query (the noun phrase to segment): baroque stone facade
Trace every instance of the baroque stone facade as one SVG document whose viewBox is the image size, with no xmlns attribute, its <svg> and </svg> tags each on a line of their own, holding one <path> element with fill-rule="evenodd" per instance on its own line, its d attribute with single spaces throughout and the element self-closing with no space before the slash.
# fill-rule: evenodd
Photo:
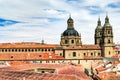
<svg viewBox="0 0 120 80">
<path fill-rule="evenodd" d="M 105 23 L 103 27 L 101 26 L 101 22 L 99 17 L 98 22 L 96 29 L 95 30 L 95 44 L 91 45 L 87 44 L 88 45 L 83 44 L 81 40 L 81 36 L 74 28 L 74 22 L 72 18 L 71 19 L 71 15 L 67 21 L 67 28 L 61 35 L 61 39 L 60 44 L 45 44 L 42 40 L 42 43 L 26 43 L 28 42 L 20 43 L 1 43 L 0 46 L 0 60 L 27 60 L 32 61 L 36 63 L 36 62 L 43 63 L 56 63 L 69 62 L 73 62 L 79 64 L 83 63 L 83 66 L 88 65 L 90 66 L 94 61 L 98 61 L 102 60 L 103 57 L 111 57 L 115 54 L 113 40 L 113 35 L 112 26 L 110 25 L 108 16 L 106 16 L 105 21 Z"/>
<path fill-rule="evenodd" d="M 102 50 L 102 56 L 105 57 L 110 57 L 114 55 L 114 50 L 113 49 L 114 45 L 113 40 L 113 32 L 111 24 L 110 24 L 108 16 L 106 16 L 104 25 L 103 26 L 102 28 L 100 19 L 99 17 L 97 28 L 96 26 L 95 33 L 95 45 L 97 45 L 101 46 Z"/>
<path fill-rule="evenodd" d="M 112 26 L 110 25 L 108 16 L 106 16 L 105 21 L 105 23 L 103 27 L 102 28 L 101 22 L 99 17 L 98 21 L 97 26 L 95 30 L 95 44 L 93 45 L 86 45 L 82 44 L 81 37 L 81 35 L 75 30 L 73 24 L 74 26 L 74 22 L 72 18 L 71 19 L 71 15 L 67 21 L 67 25 L 68 24 L 67 30 L 64 31 L 61 36 L 61 49 L 60 47 L 55 50 L 57 52 L 54 52 L 59 54 L 57 55 L 62 55 L 66 58 L 64 59 L 83 59 L 87 57 L 88 58 L 106 57 L 111 57 L 116 53 L 114 52 L 113 35 Z"/>
</svg>

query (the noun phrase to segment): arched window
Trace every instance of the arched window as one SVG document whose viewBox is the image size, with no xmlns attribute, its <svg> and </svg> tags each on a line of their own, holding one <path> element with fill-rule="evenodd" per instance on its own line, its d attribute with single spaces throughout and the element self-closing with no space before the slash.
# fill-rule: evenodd
<svg viewBox="0 0 120 80">
<path fill-rule="evenodd" d="M 32 49 L 32 52 L 34 52 L 34 49 Z"/>
<path fill-rule="evenodd" d="M 50 49 L 47 50 L 50 51 Z"/>
<path fill-rule="evenodd" d="M 7 49 L 5 49 L 5 52 L 7 52 Z"/>
<path fill-rule="evenodd" d="M 60 53 L 60 56 L 62 56 L 62 53 Z"/>
<path fill-rule="evenodd" d="M 84 53 L 84 56 L 86 56 L 86 53 Z"/>
<path fill-rule="evenodd" d="M 47 49 L 44 50 L 47 51 Z"/>
<path fill-rule="evenodd" d="M 110 34 L 110 31 L 108 31 L 108 34 Z"/>
<path fill-rule="evenodd" d="M 12 49 L 12 52 L 14 52 L 14 49 Z"/>
<path fill-rule="evenodd" d="M 74 41 L 74 40 L 72 40 L 71 42 L 73 45 Z"/>
<path fill-rule="evenodd" d="M 30 49 L 27 50 L 30 52 Z"/>
<path fill-rule="evenodd" d="M 54 51 L 54 49 L 51 50 Z"/>
<path fill-rule="evenodd" d="M 93 53 L 91 53 L 91 56 L 93 56 Z"/>
<path fill-rule="evenodd" d="M 69 41 L 65 40 L 65 44 L 69 43 L 67 42 Z"/>
<path fill-rule="evenodd" d="M 28 49 L 25 49 L 25 51 L 26 53 Z"/>
<path fill-rule="evenodd" d="M 102 54 L 98 53 L 98 57 L 99 56 Z"/>
<path fill-rule="evenodd" d="M 108 40 L 108 43 L 110 43 L 110 40 Z"/>
</svg>

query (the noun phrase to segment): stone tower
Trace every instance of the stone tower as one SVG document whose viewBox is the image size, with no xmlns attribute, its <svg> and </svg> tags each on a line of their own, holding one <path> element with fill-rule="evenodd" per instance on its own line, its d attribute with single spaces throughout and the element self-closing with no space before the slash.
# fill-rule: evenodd
<svg viewBox="0 0 120 80">
<path fill-rule="evenodd" d="M 114 55 L 114 51 L 113 46 L 114 46 L 113 41 L 113 32 L 111 24 L 109 23 L 109 19 L 107 15 L 106 14 L 105 23 L 102 29 L 102 56 L 106 57 L 110 57 Z"/>
<path fill-rule="evenodd" d="M 81 40 L 81 36 L 74 28 L 74 22 L 72 18 L 71 17 L 70 15 L 69 18 L 67 21 L 67 29 L 61 34 L 61 38 L 60 45 L 63 46 L 72 46 L 70 45 L 75 46 L 81 46 L 82 44 Z"/>
<path fill-rule="evenodd" d="M 100 19 L 99 17 L 97 24 L 97 28 L 96 26 L 94 38 L 95 40 L 95 45 L 101 45 L 102 41 L 102 28 Z"/>
</svg>

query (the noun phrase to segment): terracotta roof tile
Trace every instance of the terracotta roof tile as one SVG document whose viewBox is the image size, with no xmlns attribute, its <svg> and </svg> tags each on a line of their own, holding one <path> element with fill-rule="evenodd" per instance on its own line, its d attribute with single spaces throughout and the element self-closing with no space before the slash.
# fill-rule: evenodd
<svg viewBox="0 0 120 80">
<path fill-rule="evenodd" d="M 28 80 L 30 79 L 31 80 L 37 79 L 42 80 L 42 79 L 45 80 L 82 80 L 80 79 L 85 80 L 91 80 L 91 78 L 90 78 L 85 74 L 81 65 L 77 65 L 65 64 L 29 64 L 31 63 L 25 64 L 26 63 L 20 62 L 24 64 L 18 65 L 16 65 L 4 68 L 0 68 L 0 75 L 3 75 L 1 76 L 0 77 L 0 78 L 9 80 L 26 78 Z M 57 69 L 55 70 L 59 72 L 52 74 L 47 73 L 49 74 L 43 74 L 39 73 L 38 75 L 38 73 L 28 72 L 23 72 L 23 70 L 35 69 L 36 68 L 41 68 L 41 69 L 43 68 L 50 69 L 48 68 L 53 69 Z"/>
<path fill-rule="evenodd" d="M 98 74 L 98 75 L 101 79 L 102 80 L 119 80 L 120 79 L 120 75 L 117 75 L 113 72 L 106 72 L 108 73 L 105 72 L 103 73 Z"/>
<path fill-rule="evenodd" d="M 23 72 L 9 71 L 1 71 L 0 74 L 1 75 L 0 78 L 2 80 L 80 80 L 80 78 L 79 78 L 74 75 L 69 75 L 57 74 L 44 74 L 29 72 Z M 48 76 L 50 75 L 50 77 Z"/>
<path fill-rule="evenodd" d="M 31 43 L 24 42 L 22 43 L 0 43 L 0 48 L 53 48 L 59 45 L 56 44 L 47 44 L 35 43 L 31 42 Z"/>
</svg>

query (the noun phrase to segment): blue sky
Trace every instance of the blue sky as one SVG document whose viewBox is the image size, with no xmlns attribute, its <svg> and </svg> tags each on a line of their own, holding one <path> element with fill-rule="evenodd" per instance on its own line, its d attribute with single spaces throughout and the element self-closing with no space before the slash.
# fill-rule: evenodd
<svg viewBox="0 0 120 80">
<path fill-rule="evenodd" d="M 59 44 L 60 42 L 60 38 L 61 34 L 67 27 L 67 19 L 69 18 L 69 14 L 71 14 L 71 15 L 74 20 L 74 26 L 76 30 L 80 33 L 81 33 L 82 39 L 83 44 L 94 44 L 94 31 L 97 25 L 97 21 L 99 16 L 100 16 L 102 23 L 102 25 L 104 25 L 106 13 L 107 12 L 110 19 L 110 23 L 113 27 L 114 37 L 114 42 L 116 43 L 120 43 L 120 36 L 117 35 L 120 34 L 120 26 L 119 28 L 120 23 L 119 19 L 120 15 L 120 1 L 118 0 L 108 0 L 110 1 L 104 0 L 11 0 L 0 0 L 0 43 L 7 42 L 12 42 L 10 43 L 17 42 L 41 42 L 42 39 L 44 39 L 45 43 L 52 43 Z"/>
</svg>

